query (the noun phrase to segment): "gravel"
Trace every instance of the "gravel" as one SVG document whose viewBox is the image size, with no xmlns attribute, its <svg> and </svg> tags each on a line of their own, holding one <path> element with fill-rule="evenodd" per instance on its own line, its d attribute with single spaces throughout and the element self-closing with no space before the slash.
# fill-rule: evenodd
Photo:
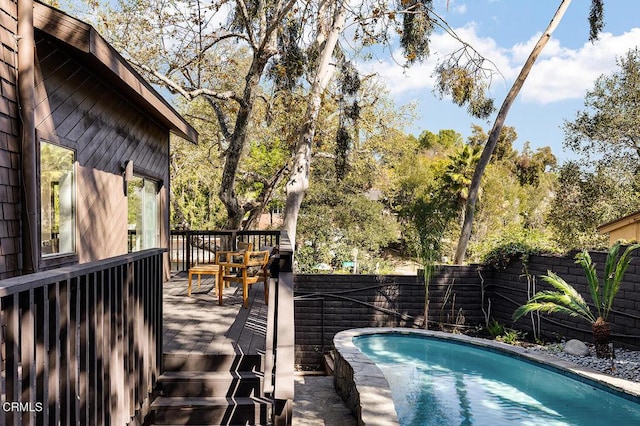
<svg viewBox="0 0 640 426">
<path fill-rule="evenodd" d="M 609 375 L 640 383 L 640 351 L 635 351 L 618 348 L 614 348 L 614 360 L 597 358 L 595 354 L 595 348 L 591 345 L 587 344 L 590 354 L 587 356 L 575 356 L 564 352 L 564 345 L 561 343 L 544 346 L 537 346 L 531 349 L 545 354 L 554 356 L 559 358 L 585 367 L 589 367 L 593 369 Z"/>
</svg>

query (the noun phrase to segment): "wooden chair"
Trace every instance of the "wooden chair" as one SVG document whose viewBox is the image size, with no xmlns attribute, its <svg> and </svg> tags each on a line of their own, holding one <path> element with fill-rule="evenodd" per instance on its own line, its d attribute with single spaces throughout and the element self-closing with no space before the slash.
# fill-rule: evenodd
<svg viewBox="0 0 640 426">
<path fill-rule="evenodd" d="M 243 294 L 243 307 L 248 309 L 248 290 L 249 286 L 259 281 L 263 281 L 265 288 L 265 304 L 268 300 L 268 275 L 266 270 L 269 260 L 270 251 L 245 251 L 241 262 L 237 263 L 225 263 L 223 268 L 235 268 L 237 272 L 233 275 L 223 271 L 222 280 L 219 281 L 219 304 L 222 305 L 222 290 L 224 286 L 224 282 L 237 282 L 242 284 Z M 237 260 L 237 255 L 233 257 Z"/>
<path fill-rule="evenodd" d="M 243 256 L 246 251 L 252 251 L 253 243 L 240 241 L 237 244 L 237 249 L 228 251 L 218 251 L 215 253 L 214 264 L 219 265 L 220 269 L 218 280 L 218 284 L 222 283 L 222 278 L 227 270 L 229 268 L 233 265 L 244 262 Z M 228 282 L 226 286 L 230 286 Z"/>
</svg>

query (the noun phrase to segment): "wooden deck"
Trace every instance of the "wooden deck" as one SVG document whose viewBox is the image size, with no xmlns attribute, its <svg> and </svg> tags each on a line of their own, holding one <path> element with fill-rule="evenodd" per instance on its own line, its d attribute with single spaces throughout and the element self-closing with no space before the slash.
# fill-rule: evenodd
<svg viewBox="0 0 640 426">
<path fill-rule="evenodd" d="M 223 297 L 224 305 L 219 307 L 213 277 L 203 276 L 201 288 L 197 289 L 197 280 L 193 279 L 191 296 L 187 296 L 187 273 L 181 273 L 164 284 L 163 321 L 163 341 L 164 353 L 199 354 L 264 354 L 265 344 L 267 308 L 264 302 L 264 288 L 261 282 L 254 284 L 249 290 L 249 309 L 242 309 L 242 289 L 234 284 L 224 290 Z"/>
</svg>

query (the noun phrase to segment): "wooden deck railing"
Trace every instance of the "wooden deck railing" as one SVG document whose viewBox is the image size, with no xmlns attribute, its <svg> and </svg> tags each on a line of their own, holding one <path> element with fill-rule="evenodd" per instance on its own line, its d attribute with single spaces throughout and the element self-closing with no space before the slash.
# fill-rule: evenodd
<svg viewBox="0 0 640 426">
<path fill-rule="evenodd" d="M 293 250 L 287 234 L 283 231 L 280 237 L 279 252 L 277 259 L 272 263 L 270 288 L 267 319 L 267 327 L 265 357 L 265 369 L 264 392 L 272 397 L 274 401 L 273 414 L 273 424 L 277 426 L 292 424 L 292 412 L 294 393 L 294 309 L 293 286 Z"/>
<path fill-rule="evenodd" d="M 0 425 L 45 424 L 123 425 L 142 419 L 148 409 L 149 395 L 162 369 L 162 257 L 164 250 L 154 249 L 94 262 L 47 271 L 0 281 L 0 306 L 2 359 Z"/>
<path fill-rule="evenodd" d="M 265 246 L 279 246 L 280 230 L 269 231 L 217 230 L 213 231 L 203 230 L 172 230 L 171 235 L 171 246 L 170 255 L 171 269 L 175 272 L 186 271 L 195 264 L 208 263 L 214 263 L 215 251 L 235 249 L 238 241 L 251 242 L 255 251 Z"/>
</svg>

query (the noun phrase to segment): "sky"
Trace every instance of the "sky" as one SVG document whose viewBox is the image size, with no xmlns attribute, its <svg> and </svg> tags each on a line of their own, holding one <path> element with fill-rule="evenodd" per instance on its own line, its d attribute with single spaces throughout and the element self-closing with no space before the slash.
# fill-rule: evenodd
<svg viewBox="0 0 640 426">
<path fill-rule="evenodd" d="M 510 111 L 505 124 L 514 127 L 519 137 L 513 147 L 520 150 L 527 140 L 533 149 L 549 145 L 561 163 L 575 157 L 571 151 L 563 149 L 564 134 L 562 128 L 564 122 L 574 120 L 577 111 L 584 109 L 584 97 L 599 76 L 617 71 L 616 60 L 640 44 L 640 2 L 636 0 L 605 0 L 605 27 L 597 42 L 590 43 L 588 17 L 591 0 L 573 0 L 559 25 L 534 66 Z M 490 93 L 498 110 L 525 61 L 560 4 L 560 0 L 448 0 L 433 0 L 434 7 L 460 37 L 496 65 L 501 75 L 493 78 Z M 442 129 L 452 129 L 467 137 L 471 134 L 471 126 L 478 123 L 488 133 L 496 117 L 496 112 L 485 121 L 468 116 L 465 107 L 458 107 L 447 99 L 441 100 L 433 93 L 434 81 L 432 74 L 436 60 L 453 51 L 456 46 L 450 36 L 435 32 L 431 38 L 431 58 L 405 71 L 387 57 L 381 55 L 369 65 L 387 85 L 397 105 L 416 103 L 418 118 L 406 131 L 418 136 L 424 129 L 436 133 Z"/>
</svg>

